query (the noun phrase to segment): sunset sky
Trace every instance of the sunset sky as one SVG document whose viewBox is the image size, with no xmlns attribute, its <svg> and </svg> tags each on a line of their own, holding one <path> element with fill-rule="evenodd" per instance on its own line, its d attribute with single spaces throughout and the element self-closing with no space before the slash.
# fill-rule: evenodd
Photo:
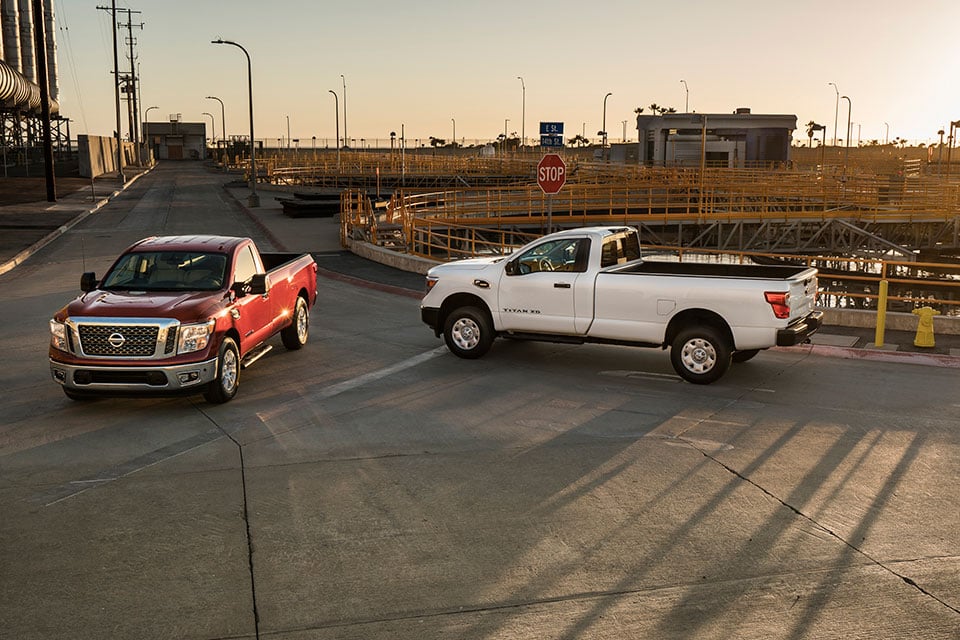
<svg viewBox="0 0 960 640">
<path fill-rule="evenodd" d="M 348 134 L 351 139 L 386 140 L 403 125 L 408 140 L 452 137 L 455 122 L 457 140 L 493 139 L 504 132 L 536 138 L 540 120 L 565 122 L 565 138 L 584 132 L 593 138 L 602 127 L 604 95 L 611 91 L 605 115 L 610 142 L 623 138 L 636 140 L 634 108 L 655 103 L 684 111 L 687 85 L 690 111 L 725 114 L 746 106 L 754 112 L 797 115 L 796 139 L 806 139 L 804 124 L 811 120 L 826 125 L 832 139 L 837 98 L 832 82 L 852 101 L 853 140 L 879 140 L 899 138 L 929 143 L 953 120 L 960 120 L 960 3 L 955 0 L 777 0 L 671 0 L 659 3 L 636 0 L 483 0 L 353 1 L 279 0 L 127 0 L 117 5 L 142 12 L 134 17 L 141 80 L 142 110 L 155 105 L 148 118 L 156 122 L 178 112 L 184 121 L 211 122 L 202 112 L 214 114 L 217 138 L 221 129 L 220 104 L 204 96 L 217 95 L 225 104 L 227 134 L 248 134 L 246 59 L 238 48 L 209 43 L 219 37 L 241 43 L 252 56 L 256 138 L 276 141 L 289 133 L 303 144 L 334 138 L 334 89 L 340 99 L 340 132 L 343 136 L 343 75 L 346 81 Z M 61 115 L 73 119 L 72 132 L 108 135 L 115 129 L 110 18 L 94 1 L 56 0 Z M 847 102 L 839 100 L 838 137 L 845 138 Z M 121 73 L 130 66 L 122 54 Z M 522 119 L 524 85 L 526 118 Z"/>
</svg>

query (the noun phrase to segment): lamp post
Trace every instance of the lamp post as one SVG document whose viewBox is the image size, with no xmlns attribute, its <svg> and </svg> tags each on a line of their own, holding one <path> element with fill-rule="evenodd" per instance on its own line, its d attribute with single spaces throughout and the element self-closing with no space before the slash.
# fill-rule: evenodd
<svg viewBox="0 0 960 640">
<path fill-rule="evenodd" d="M 837 146 L 837 133 L 838 111 L 840 95 L 836 84 L 832 82 L 829 82 L 828 85 L 832 85 L 834 87 L 836 95 L 835 106 L 835 120 L 833 142 L 833 146 Z"/>
<path fill-rule="evenodd" d="M 456 148 L 456 122 L 454 118 L 451 118 L 453 130 L 453 137 L 452 142 L 453 148 Z"/>
<path fill-rule="evenodd" d="M 951 168 L 951 158 L 954 139 L 954 133 L 957 127 L 960 126 L 960 120 L 950 122 L 950 131 L 948 139 L 947 160 L 946 178 L 949 180 Z"/>
<path fill-rule="evenodd" d="M 225 110 L 223 101 L 219 97 L 213 96 L 206 96 L 206 99 L 211 99 L 215 100 L 219 102 L 221 107 L 221 117 L 222 133 L 221 140 L 225 148 L 226 147 L 225 124 Z"/>
<path fill-rule="evenodd" d="M 240 49 L 245 54 L 248 65 L 248 89 L 250 144 L 251 171 L 250 182 L 251 193 L 248 198 L 248 205 L 251 207 L 259 207 L 260 203 L 259 197 L 256 191 L 257 174 L 256 171 L 256 146 L 254 134 L 254 119 L 252 85 L 252 66 L 250 56 L 246 49 L 238 43 L 231 41 L 219 39 L 210 42 L 214 44 L 226 44 L 234 46 Z"/>
<path fill-rule="evenodd" d="M 939 144 L 938 163 L 938 172 L 937 170 L 938 178 L 941 174 L 942 170 L 943 140 L 943 137 L 945 132 L 942 128 L 937 132 L 940 138 Z"/>
<path fill-rule="evenodd" d="M 686 94 L 685 103 L 685 113 L 689 113 L 689 91 L 688 86 L 685 80 L 681 79 L 680 81 L 684 86 Z"/>
<path fill-rule="evenodd" d="M 847 133 L 845 143 L 844 165 L 845 169 L 848 160 L 848 156 L 850 143 L 851 118 L 852 106 L 852 100 L 847 96 L 845 95 L 840 98 L 847 100 L 848 104 L 848 112 Z"/>
<path fill-rule="evenodd" d="M 347 146 L 349 138 L 347 131 L 347 98 L 345 78 L 343 74 L 340 75 L 343 85 L 344 105 L 343 109 L 344 117 L 344 145 Z"/>
<path fill-rule="evenodd" d="M 150 110 L 157 109 L 159 108 L 156 106 L 152 106 L 150 107 L 149 107 L 145 110 L 143 120 L 144 118 L 144 122 L 148 122 L 148 115 L 150 111 Z"/>
<path fill-rule="evenodd" d="M 885 131 L 885 138 L 884 145 L 888 144 L 889 132 L 889 124 L 885 122 L 884 123 L 886 128 Z"/>
<path fill-rule="evenodd" d="M 602 136 L 602 146 L 604 159 L 606 160 L 607 134 L 606 123 L 606 116 L 607 100 L 612 94 L 612 92 L 608 92 L 605 96 L 603 101 L 603 105 Z"/>
<path fill-rule="evenodd" d="M 522 110 L 521 133 L 521 146 L 525 146 L 526 141 L 525 140 L 525 86 L 524 79 L 518 75 L 517 78 L 521 81 L 522 89 Z"/>
<path fill-rule="evenodd" d="M 506 152 L 507 132 L 509 119 L 504 119 L 504 125 L 503 142 L 501 146 L 501 159 L 505 158 Z"/>
<path fill-rule="evenodd" d="M 288 151 L 290 148 L 291 139 L 290 134 L 290 120 L 289 115 L 286 115 L 287 133 L 287 144 L 286 144 Z"/>
<path fill-rule="evenodd" d="M 202 112 L 202 115 L 210 116 L 211 120 L 211 134 L 212 142 L 215 142 L 215 121 L 213 115 L 207 112 Z"/>
<path fill-rule="evenodd" d="M 340 170 L 340 150 L 339 127 L 339 116 L 338 97 L 335 91 L 331 90 L 327 91 L 334 96 L 335 102 L 335 114 L 336 136 L 336 140 L 335 140 L 337 151 L 337 161 L 338 173 Z"/>
<path fill-rule="evenodd" d="M 626 143 L 626 126 L 628 121 L 627 120 L 623 120 L 622 122 L 623 128 L 622 138 L 622 142 Z"/>
</svg>

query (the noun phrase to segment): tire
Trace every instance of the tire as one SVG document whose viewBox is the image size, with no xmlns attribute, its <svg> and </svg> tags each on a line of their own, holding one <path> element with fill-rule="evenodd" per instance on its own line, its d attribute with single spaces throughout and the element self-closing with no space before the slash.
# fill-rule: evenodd
<svg viewBox="0 0 960 640">
<path fill-rule="evenodd" d="M 731 364 L 731 347 L 716 328 L 708 326 L 683 329 L 675 338 L 671 347 L 671 362 L 676 372 L 687 381 L 696 384 L 709 384 L 722 377 Z"/>
<path fill-rule="evenodd" d="M 225 337 L 219 349 L 219 354 L 217 362 L 217 374 L 215 379 L 209 383 L 204 393 L 205 400 L 213 404 L 220 404 L 228 402 L 236 395 L 239 386 L 240 362 L 238 349 L 233 339 Z"/>
<path fill-rule="evenodd" d="M 300 350 L 306 343 L 309 336 L 309 310 L 305 301 L 302 297 L 298 297 L 296 302 L 291 325 L 281 330 L 280 334 L 282 342 L 286 349 L 291 350 Z"/>
<path fill-rule="evenodd" d="M 751 349 L 749 350 L 737 351 L 733 353 L 732 358 L 732 362 L 737 363 L 742 363 L 747 361 L 753 358 L 759 353 L 760 349 Z"/>
<path fill-rule="evenodd" d="M 449 313 L 444 324 L 444 340 L 449 350 L 459 357 L 467 359 L 475 359 L 484 355 L 489 349 L 495 337 L 491 322 L 487 313 L 475 307 L 460 307 Z"/>
</svg>

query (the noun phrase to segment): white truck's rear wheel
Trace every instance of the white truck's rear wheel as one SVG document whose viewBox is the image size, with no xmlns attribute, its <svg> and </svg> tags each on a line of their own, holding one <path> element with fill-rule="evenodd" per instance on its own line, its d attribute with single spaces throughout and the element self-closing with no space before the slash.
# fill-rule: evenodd
<svg viewBox="0 0 960 640">
<path fill-rule="evenodd" d="M 671 347 L 671 362 L 676 372 L 687 381 L 697 384 L 709 384 L 720 378 L 729 368 L 731 361 L 731 348 L 716 329 L 707 326 L 684 329 L 675 338 Z"/>
</svg>

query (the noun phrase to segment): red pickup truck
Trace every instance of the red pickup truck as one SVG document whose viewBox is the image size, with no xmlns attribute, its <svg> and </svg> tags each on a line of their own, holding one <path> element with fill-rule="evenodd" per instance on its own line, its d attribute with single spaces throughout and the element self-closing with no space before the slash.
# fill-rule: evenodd
<svg viewBox="0 0 960 640">
<path fill-rule="evenodd" d="M 278 332 L 286 349 L 299 350 L 308 340 L 309 311 L 316 301 L 317 265 L 310 255 L 260 253 L 249 238 L 202 235 L 145 238 L 125 250 L 99 282 L 93 272 L 81 276 L 81 295 L 59 310 L 50 322 L 51 338 L 49 356 L 52 375 L 70 399 L 80 400 L 93 396 L 168 392 L 203 393 L 208 402 L 221 403 L 231 400 L 238 390 L 240 371 L 273 348 L 266 342 Z"/>
</svg>

